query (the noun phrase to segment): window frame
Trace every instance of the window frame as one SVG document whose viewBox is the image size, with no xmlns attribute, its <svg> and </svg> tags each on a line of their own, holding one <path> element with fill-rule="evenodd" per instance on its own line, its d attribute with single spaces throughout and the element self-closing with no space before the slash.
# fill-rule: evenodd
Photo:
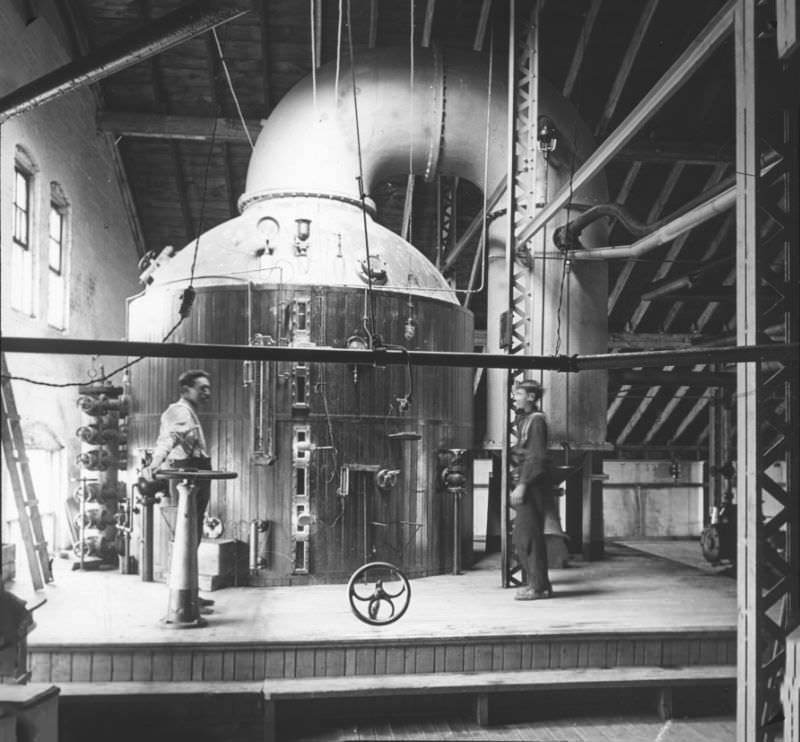
<svg viewBox="0 0 800 742">
<path fill-rule="evenodd" d="M 52 181 L 48 217 L 48 252 L 47 256 L 48 276 L 48 296 L 47 319 L 48 325 L 60 331 L 65 331 L 69 325 L 67 275 L 69 244 L 69 204 L 59 184 Z M 53 218 L 54 214 L 58 216 L 59 222 L 59 238 L 56 242 L 53 235 Z M 58 271 L 53 267 L 53 245 L 58 244 Z M 54 282 L 58 282 L 58 289 L 54 291 Z"/>
<path fill-rule="evenodd" d="M 10 304 L 11 308 L 30 317 L 35 317 L 37 306 L 36 302 L 35 263 L 33 236 L 35 180 L 34 168 L 27 166 L 18 156 L 14 164 L 14 183 L 12 207 L 12 251 L 11 264 L 12 284 L 10 290 Z M 25 204 L 20 204 L 20 179 L 24 184 Z M 20 233 L 21 221 L 24 226 L 24 235 Z"/>
</svg>

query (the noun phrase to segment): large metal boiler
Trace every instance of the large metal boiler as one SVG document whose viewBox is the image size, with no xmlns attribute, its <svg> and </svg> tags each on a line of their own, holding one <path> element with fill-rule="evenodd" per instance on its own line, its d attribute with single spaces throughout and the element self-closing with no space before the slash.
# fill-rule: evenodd
<svg viewBox="0 0 800 742">
<path fill-rule="evenodd" d="M 169 339 L 178 342 L 364 347 L 374 333 L 383 343 L 424 350 L 473 351 L 473 319 L 437 269 L 411 245 L 378 223 L 368 199 L 363 209 L 358 175 L 367 194 L 386 178 L 409 169 L 430 178 L 440 172 L 495 186 L 505 172 L 506 86 L 501 74 L 489 79 L 487 60 L 478 54 L 421 49 L 415 53 L 414 88 L 409 87 L 408 51 L 390 50 L 361 55 L 355 72 L 359 116 L 356 127 L 350 71 L 336 79 L 335 66 L 322 67 L 315 80 L 301 81 L 274 109 L 256 143 L 238 216 L 202 235 L 153 272 L 150 285 L 128 303 L 128 335 L 131 340 L 160 340 L 176 322 L 180 298 L 190 280 L 197 293 L 192 312 Z M 131 370 L 130 451 L 154 446 L 161 411 L 178 396 L 177 376 L 188 367 L 206 368 L 213 378 L 212 406 L 201 414 L 215 467 L 237 471 L 238 479 L 214 484 L 208 513 L 220 519 L 225 537 L 248 541 L 254 524 L 268 523 L 249 584 L 301 584 L 311 581 L 343 581 L 364 562 L 379 559 L 393 562 L 411 577 L 452 570 L 455 542 L 465 557 L 471 548 L 471 501 L 462 500 L 459 534 L 454 533 L 454 499 L 442 484 L 442 450 L 474 447 L 472 369 L 362 366 L 161 359 L 146 359 Z M 168 532 L 157 517 L 156 563 L 166 564 Z M 585 319 L 592 342 L 604 342 L 605 315 Z M 552 114 L 567 131 L 566 114 L 556 105 Z M 487 140 L 490 152 L 488 172 L 483 167 Z"/>
</svg>

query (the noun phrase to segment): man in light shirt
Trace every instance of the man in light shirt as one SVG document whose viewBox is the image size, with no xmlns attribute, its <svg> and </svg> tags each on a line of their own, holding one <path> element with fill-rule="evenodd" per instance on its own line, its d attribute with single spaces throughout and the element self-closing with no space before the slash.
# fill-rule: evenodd
<svg viewBox="0 0 800 742">
<path fill-rule="evenodd" d="M 198 409 L 210 400 L 211 392 L 210 375 L 205 370 L 194 369 L 185 371 L 179 378 L 180 398 L 166 409 L 161 416 L 159 434 L 149 467 L 141 472 L 145 479 L 152 481 L 155 474 L 166 461 L 166 469 L 187 469 L 210 470 L 211 466 L 205 436 L 198 415 Z M 205 513 L 210 497 L 210 480 L 199 480 L 194 494 L 197 511 L 197 545 L 201 540 Z M 214 601 L 199 597 L 199 606 L 211 606 Z M 170 492 L 176 495 L 175 482 L 171 479 Z"/>
</svg>

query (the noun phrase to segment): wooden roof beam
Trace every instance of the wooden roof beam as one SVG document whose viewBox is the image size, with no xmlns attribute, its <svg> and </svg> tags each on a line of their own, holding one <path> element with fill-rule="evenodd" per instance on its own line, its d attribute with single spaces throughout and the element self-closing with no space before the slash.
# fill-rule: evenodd
<svg viewBox="0 0 800 742">
<path fill-rule="evenodd" d="M 651 208 L 646 221 L 649 224 L 657 220 L 663 211 L 684 169 L 684 165 L 676 162 L 672 167 L 663 186 L 658 198 Z M 636 262 L 629 260 L 625 264 L 618 276 L 615 284 L 608 298 L 608 313 L 611 314 L 625 287 L 635 267 Z"/>
<path fill-rule="evenodd" d="M 678 236 L 672 243 L 663 261 L 659 266 L 650 284 L 664 280 L 672 268 L 674 262 L 679 256 L 691 233 L 691 230 Z M 628 322 L 631 330 L 635 331 L 652 303 L 642 299 Z M 717 165 L 701 191 L 706 192 L 720 181 L 727 170 L 727 165 Z"/>
<path fill-rule="evenodd" d="M 580 70 L 591 33 L 602 4 L 602 0 L 592 0 L 590 7 L 584 19 L 584 22 L 576 46 L 571 65 L 566 78 L 562 92 L 564 97 L 569 99 L 574 89 L 577 78 Z"/>
<path fill-rule="evenodd" d="M 482 3 L 475 38 L 473 45 L 473 50 L 478 52 L 482 51 L 492 4 L 492 0 L 483 0 Z M 543 0 L 539 6 L 543 5 Z"/>
<path fill-rule="evenodd" d="M 72 91 L 96 82 L 117 72 L 161 53 L 203 32 L 241 16 L 249 11 L 233 7 L 217 7 L 209 0 L 199 0 L 193 4 L 174 11 L 78 60 L 67 64 L 23 86 L 0 100 L 0 122 Z"/>
<path fill-rule="evenodd" d="M 721 163 L 733 164 L 733 154 L 730 150 L 698 142 L 660 141 L 652 141 L 644 139 L 637 139 L 621 149 L 613 158 L 619 161 L 640 161 L 652 163 L 665 163 L 680 162 L 687 165 L 717 165 Z"/>
<path fill-rule="evenodd" d="M 625 85 L 633 68 L 633 65 L 658 4 L 659 0 L 648 0 L 642 12 L 638 23 L 627 49 L 614 82 L 601 118 L 596 127 L 595 136 L 602 137 L 605 133 L 609 123 L 615 111 Z"/>
<path fill-rule="evenodd" d="M 213 132 L 216 141 L 248 144 L 249 140 L 239 118 L 221 118 L 143 113 L 135 113 L 108 111 L 98 111 L 96 121 L 98 130 L 128 137 L 203 141 L 210 140 Z M 262 120 L 248 119 L 246 123 L 251 139 L 255 140 L 262 129 Z"/>
<path fill-rule="evenodd" d="M 433 22 L 435 11 L 436 0 L 427 0 L 421 42 L 421 46 L 424 48 L 430 47 Z"/>
<path fill-rule="evenodd" d="M 732 30 L 736 0 L 729 0 L 706 26 L 624 120 L 577 170 L 569 183 L 565 185 L 521 232 L 517 240 L 517 245 L 523 245 L 542 229 L 565 205 L 574 193 L 594 177 L 614 156 L 666 103 L 691 76 L 696 69 L 718 48 Z"/>
</svg>

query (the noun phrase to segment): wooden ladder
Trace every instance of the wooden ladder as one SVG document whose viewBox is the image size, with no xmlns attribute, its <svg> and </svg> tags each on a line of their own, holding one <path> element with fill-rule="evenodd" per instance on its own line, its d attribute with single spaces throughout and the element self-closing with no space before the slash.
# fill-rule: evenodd
<svg viewBox="0 0 800 742">
<path fill-rule="evenodd" d="M 18 514 L 20 529 L 35 591 L 42 589 L 45 583 L 53 580 L 47 544 L 44 534 L 23 436 L 7 366 L 5 353 L 2 354 L 2 450 L 14 496 Z"/>
</svg>

